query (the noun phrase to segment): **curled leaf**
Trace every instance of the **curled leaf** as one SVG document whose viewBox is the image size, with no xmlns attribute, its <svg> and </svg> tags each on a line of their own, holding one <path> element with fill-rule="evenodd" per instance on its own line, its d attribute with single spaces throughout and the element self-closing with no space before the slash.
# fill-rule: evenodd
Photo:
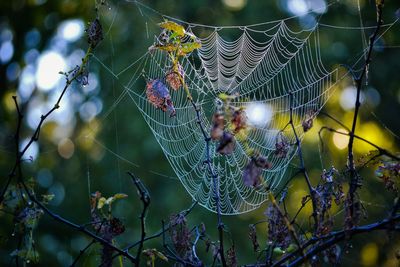
<svg viewBox="0 0 400 267">
<path fill-rule="evenodd" d="M 233 127 L 233 131 L 235 134 L 244 129 L 247 127 L 247 118 L 246 114 L 243 109 L 239 109 L 234 111 L 233 112 L 231 122 Z"/>
<path fill-rule="evenodd" d="M 274 153 L 276 157 L 280 158 L 284 158 L 286 157 L 290 147 L 289 143 L 286 139 L 282 138 L 278 141 L 275 144 L 275 149 Z"/>
<path fill-rule="evenodd" d="M 175 90 L 177 90 L 183 85 L 182 83 L 184 80 L 184 71 L 182 66 L 178 63 L 177 62 L 176 66 L 169 71 L 166 76 L 166 81 L 171 88 Z"/>
<path fill-rule="evenodd" d="M 313 121 L 315 117 L 316 113 L 315 111 L 311 111 L 307 113 L 306 116 L 305 120 L 302 123 L 303 131 L 306 132 L 311 129 L 313 125 Z"/>
<path fill-rule="evenodd" d="M 217 148 L 217 152 L 223 155 L 227 155 L 232 153 L 235 147 L 235 139 L 233 135 L 231 133 L 227 132 L 223 132 L 223 134 L 220 140 L 219 144 Z"/>
<path fill-rule="evenodd" d="M 172 117 L 176 115 L 176 111 L 173 105 L 169 91 L 165 84 L 160 80 L 159 79 L 155 79 L 153 80 L 149 80 L 147 83 L 146 90 L 146 94 L 149 101 L 151 103 L 157 108 L 161 109 L 164 112 L 168 112 L 170 116 L 171 117 Z"/>
<path fill-rule="evenodd" d="M 92 49 L 94 49 L 103 39 L 103 31 L 102 26 L 99 20 L 99 19 L 96 18 L 93 22 L 91 22 L 86 30 L 88 39 L 88 42 Z"/>
<path fill-rule="evenodd" d="M 211 138 L 214 140 L 218 140 L 223 136 L 224 130 L 224 116 L 222 113 L 218 112 L 213 115 L 212 121 Z"/>
<path fill-rule="evenodd" d="M 250 162 L 248 164 L 243 172 L 242 178 L 245 185 L 250 187 L 254 187 L 256 188 L 261 184 L 262 180 L 261 174 L 263 169 L 267 169 L 271 167 L 271 165 L 264 156 L 257 156 L 256 157 L 252 157 Z"/>
</svg>

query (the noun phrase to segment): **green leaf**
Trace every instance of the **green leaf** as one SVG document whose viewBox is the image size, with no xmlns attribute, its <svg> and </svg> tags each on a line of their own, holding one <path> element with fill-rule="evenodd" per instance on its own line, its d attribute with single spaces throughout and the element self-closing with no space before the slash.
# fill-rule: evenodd
<svg viewBox="0 0 400 267">
<path fill-rule="evenodd" d="M 54 199 L 55 195 L 53 194 L 50 194 L 46 195 L 42 195 L 42 202 L 46 204 L 47 204 Z"/>
<path fill-rule="evenodd" d="M 171 31 L 177 35 L 181 37 L 183 37 L 185 35 L 185 31 L 184 27 L 174 22 L 170 21 L 164 21 L 166 22 L 159 23 L 159 25 L 160 27 Z"/>
</svg>

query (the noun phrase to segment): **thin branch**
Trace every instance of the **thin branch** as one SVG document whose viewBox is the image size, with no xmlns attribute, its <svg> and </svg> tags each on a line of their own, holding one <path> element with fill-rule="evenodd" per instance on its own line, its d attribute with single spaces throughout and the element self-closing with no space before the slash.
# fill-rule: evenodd
<svg viewBox="0 0 400 267">
<path fill-rule="evenodd" d="M 176 226 L 173 224 L 169 224 L 165 226 L 163 222 L 164 227 L 160 230 L 154 234 L 150 236 L 145 237 L 143 241 L 144 242 L 145 242 L 152 239 L 157 238 L 161 236 L 173 226 Z M 190 213 L 197 204 L 198 202 L 196 201 L 194 202 L 193 202 L 189 208 L 181 212 L 179 212 L 185 216 L 186 216 Z M 140 243 L 140 241 L 138 241 L 134 243 L 125 248 L 124 251 L 127 251 L 139 245 Z M 116 256 L 118 256 L 117 254 Z"/>
<path fill-rule="evenodd" d="M 3 202 L 5 194 L 13 177 L 16 175 L 16 171 L 20 168 L 22 158 L 31 145 L 38 140 L 40 135 L 41 129 L 45 121 L 55 110 L 59 109 L 61 100 L 62 100 L 67 90 L 71 86 L 72 82 L 82 75 L 91 54 L 92 49 L 90 45 L 83 59 L 78 71 L 74 75 L 70 80 L 67 76 L 66 78 L 66 82 L 64 87 L 61 93 L 53 107 L 45 114 L 41 115 L 40 120 L 35 130 L 27 144 L 20 151 L 19 144 L 20 132 L 23 116 L 19 107 L 15 96 L 12 97 L 15 103 L 18 115 L 17 127 L 15 136 L 16 144 L 17 144 L 16 151 L 16 159 L 13 167 L 4 186 L 0 196 L 0 204 Z"/>
<path fill-rule="evenodd" d="M 348 166 L 350 174 L 350 186 L 349 191 L 350 205 L 349 210 L 350 214 L 350 218 L 353 218 L 354 212 L 354 200 L 355 194 L 359 185 L 359 177 L 356 172 L 354 161 L 353 147 L 359 110 L 361 105 L 360 99 L 362 84 L 367 72 L 369 65 L 371 61 L 371 57 L 375 41 L 377 37 L 381 27 L 383 23 L 382 18 L 384 0 L 380 0 L 382 1 L 377 1 L 376 7 L 377 11 L 377 26 L 374 32 L 370 37 L 369 43 L 369 47 L 363 68 L 361 73 L 359 77 L 355 81 L 357 91 L 355 104 L 355 108 L 351 130 L 349 134 L 348 153 Z"/>
<path fill-rule="evenodd" d="M 305 178 L 310 194 L 312 202 L 313 211 L 312 215 L 314 219 L 314 229 L 316 233 L 318 226 L 318 220 L 317 207 L 316 198 L 315 196 L 316 192 L 314 188 L 311 184 L 305 165 L 303 157 L 302 148 L 300 140 L 296 131 L 295 126 L 293 120 L 293 93 L 289 91 L 290 101 L 290 116 L 289 123 L 295 136 L 299 160 L 300 162 L 300 170 Z"/>
<path fill-rule="evenodd" d="M 205 162 L 211 175 L 213 180 L 214 196 L 216 202 L 218 221 L 218 226 L 217 226 L 219 234 L 219 252 L 221 259 L 222 266 L 227 267 L 224 252 L 224 248 L 223 235 L 224 227 L 221 216 L 220 197 L 220 182 L 218 174 L 213 167 L 212 164 L 210 152 L 210 143 L 211 139 L 206 132 L 201 120 L 200 114 L 200 110 L 197 106 L 193 99 L 188 97 L 188 99 L 191 103 L 196 113 L 197 118 L 197 122 L 201 130 L 203 136 L 206 143 L 206 160 Z"/>
<path fill-rule="evenodd" d="M 80 251 L 80 252 L 77 256 L 74 261 L 70 266 L 71 267 L 77 266 L 76 265 L 78 261 L 79 261 L 80 257 L 84 255 L 87 250 L 94 244 L 96 243 L 96 240 L 93 239 L 86 247 L 81 250 Z"/>
<path fill-rule="evenodd" d="M 330 238 L 309 251 L 305 256 L 301 256 L 289 264 L 288 266 L 298 266 L 305 262 L 307 259 L 311 259 L 315 255 L 334 245 L 350 236 L 352 236 L 377 230 L 381 230 L 392 229 L 393 223 L 400 220 L 400 214 L 390 219 L 387 219 L 381 222 L 368 225 L 338 232 L 331 234 L 332 238 Z M 275 265 L 278 266 L 280 265 Z"/>
<path fill-rule="evenodd" d="M 398 161 L 400 161 L 400 157 L 395 155 L 387 150 L 377 145 L 366 139 L 355 134 L 353 134 L 353 137 L 370 145 L 377 149 L 380 153 L 381 155 L 385 155 L 389 157 Z M 348 133 L 339 131 L 333 128 L 327 126 L 323 126 L 322 128 L 321 126 L 320 132 L 324 131 L 325 130 L 336 133 L 338 134 L 347 136 L 351 136 L 351 134 L 349 131 Z"/>
<path fill-rule="evenodd" d="M 104 245 L 119 253 L 124 256 L 128 259 L 133 263 L 136 263 L 136 258 L 132 256 L 129 252 L 123 250 L 115 246 L 101 237 L 93 233 L 82 226 L 74 223 L 55 213 L 50 210 L 44 205 L 32 194 L 31 193 L 29 189 L 26 185 L 24 181 L 20 180 L 30 200 L 39 206 L 44 212 L 57 221 L 71 228 L 83 233 L 88 236 L 91 237 L 103 245 Z"/>
<path fill-rule="evenodd" d="M 146 226 L 145 222 L 146 218 L 147 210 L 150 204 L 150 195 L 148 191 L 142 182 L 135 176 L 130 172 L 128 172 L 128 175 L 131 176 L 133 182 L 138 190 L 138 192 L 140 196 L 140 200 L 141 200 L 143 204 L 143 208 L 140 216 L 141 226 L 141 237 L 139 242 L 139 246 L 137 250 L 135 267 L 136 266 L 140 266 L 140 256 L 142 252 L 143 246 L 145 240 L 146 234 Z"/>
</svg>

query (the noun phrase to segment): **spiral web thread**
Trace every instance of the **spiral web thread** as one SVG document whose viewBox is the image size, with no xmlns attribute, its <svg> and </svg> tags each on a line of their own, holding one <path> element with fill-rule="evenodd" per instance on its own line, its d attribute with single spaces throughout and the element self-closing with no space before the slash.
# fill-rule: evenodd
<svg viewBox="0 0 400 267">
<path fill-rule="evenodd" d="M 247 137 L 247 145 L 267 157 L 273 167 L 263 171 L 263 185 L 257 189 L 243 184 L 242 173 L 251 158 L 245 152 L 245 145 L 237 140 L 233 154 L 223 156 L 216 152 L 218 142 L 210 141 L 210 160 L 219 177 L 220 209 L 222 214 L 237 214 L 254 210 L 266 200 L 269 190 L 276 192 L 283 188 L 290 177 L 288 167 L 297 150 L 294 134 L 288 126 L 291 96 L 293 100 L 292 105 L 295 129 L 301 138 L 303 134 L 302 123 L 311 111 L 315 116 L 331 95 L 338 76 L 337 70 L 327 71 L 322 64 L 319 51 L 319 39 L 317 27 L 297 32 L 291 31 L 285 20 L 253 26 L 207 28 L 208 33 L 199 38 L 202 47 L 183 59 L 181 63 L 185 72 L 185 80 L 200 112 L 201 123 L 209 134 L 211 127 L 211 116 L 216 111 L 219 93 L 224 93 L 237 96 L 231 104 L 240 107 L 253 103 L 261 103 L 270 107 L 273 112 L 271 120 L 265 127 L 252 126 Z M 156 109 L 148 100 L 140 82 L 140 73 L 136 72 L 125 87 L 132 101 L 137 105 L 176 174 L 190 195 L 204 207 L 214 212 L 217 210 L 212 178 L 206 166 L 206 142 L 197 122 L 196 113 L 183 89 L 176 91 L 169 89 L 176 111 L 176 117 L 170 118 L 168 114 Z M 155 49 L 143 56 L 139 64 L 143 74 L 150 79 L 162 79 L 166 85 L 165 76 L 172 66 L 166 53 Z M 275 155 L 275 144 L 282 135 L 291 144 L 286 157 L 280 158 Z M 195 33 L 201 26 L 188 24 L 186 29 Z M 237 37 L 230 40 L 224 36 L 226 30 Z"/>
</svg>

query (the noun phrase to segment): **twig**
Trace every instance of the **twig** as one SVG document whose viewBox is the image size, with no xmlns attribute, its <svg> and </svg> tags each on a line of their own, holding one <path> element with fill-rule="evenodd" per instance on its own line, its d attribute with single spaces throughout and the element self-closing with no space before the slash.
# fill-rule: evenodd
<svg viewBox="0 0 400 267">
<path fill-rule="evenodd" d="M 145 223 L 147 210 L 150 204 L 150 195 L 148 191 L 142 182 L 135 176 L 130 172 L 128 172 L 128 175 L 131 176 L 133 182 L 138 190 L 138 192 L 140 196 L 140 200 L 141 200 L 143 204 L 143 208 L 140 216 L 141 226 L 141 237 L 139 242 L 139 246 L 137 250 L 135 267 L 136 266 L 140 266 L 140 257 L 145 239 L 146 235 L 146 225 Z"/>
<path fill-rule="evenodd" d="M 96 243 L 96 240 L 93 239 L 86 247 L 79 251 L 81 252 L 77 255 L 77 256 L 74 261 L 70 266 L 70 267 L 74 267 L 77 263 L 81 256 L 83 256 L 83 255 L 86 251 L 87 250 L 95 243 Z"/>
<path fill-rule="evenodd" d="M 393 159 L 400 161 L 400 157 L 395 155 L 387 150 L 377 145 L 366 139 L 355 134 L 353 134 L 353 136 L 354 138 L 362 141 L 372 146 L 377 149 L 380 153 L 381 155 L 385 155 Z M 322 126 L 320 130 L 321 133 L 324 129 L 325 130 L 336 133 L 341 135 L 350 136 L 351 136 L 351 132 L 348 133 L 339 131 L 333 128 L 326 126 Z"/>
<path fill-rule="evenodd" d="M 354 212 L 354 198 L 356 191 L 359 186 L 359 177 L 356 172 L 354 161 L 353 147 L 357 122 L 359 110 L 361 105 L 360 100 L 362 84 L 370 63 L 371 61 L 371 57 L 376 37 L 377 37 L 383 22 L 382 19 L 384 0 L 377 1 L 376 7 L 377 9 L 377 26 L 374 32 L 370 37 L 369 43 L 369 47 L 363 68 L 361 73 L 359 77 L 355 81 L 357 91 L 355 104 L 355 108 L 351 130 L 349 134 L 348 153 L 348 166 L 350 174 L 350 186 L 349 191 L 350 205 L 349 210 L 350 214 L 350 218 L 353 218 Z"/>
<path fill-rule="evenodd" d="M 331 238 L 312 249 L 304 256 L 301 256 L 289 264 L 288 266 L 298 266 L 308 259 L 324 250 L 341 241 L 345 239 L 349 236 L 353 236 L 359 234 L 379 230 L 391 228 L 391 225 L 395 222 L 400 220 L 400 214 L 391 219 L 387 219 L 381 222 L 368 225 L 361 227 L 357 227 L 350 230 L 346 230 L 333 233 Z M 275 266 L 280 266 L 279 264 Z"/>
<path fill-rule="evenodd" d="M 91 237 L 100 243 L 108 247 L 124 256 L 128 259 L 133 263 L 136 263 L 136 259 L 130 253 L 119 248 L 115 246 L 101 237 L 93 233 L 82 226 L 74 223 L 55 213 L 50 210 L 39 201 L 34 195 L 30 193 L 29 189 L 26 185 L 24 181 L 21 181 L 22 184 L 30 200 L 39 206 L 44 212 L 57 221 L 70 227 L 71 228 L 83 233 Z"/>
<path fill-rule="evenodd" d="M 74 80 L 81 76 L 85 68 L 91 54 L 92 48 L 89 46 L 80 66 L 79 69 L 71 79 L 66 76 L 66 82 L 64 87 L 61 93 L 53 107 L 46 113 L 42 115 L 38 124 L 35 130 L 27 144 L 20 151 L 19 144 L 20 132 L 23 116 L 19 107 L 15 96 L 12 97 L 15 103 L 18 115 L 18 122 L 15 137 L 16 143 L 19 147 L 16 147 L 16 159 L 13 167 L 4 186 L 0 196 L 0 204 L 3 202 L 5 194 L 13 177 L 15 177 L 17 169 L 20 169 L 21 160 L 24 155 L 31 145 L 39 139 L 41 128 L 46 119 L 56 110 L 59 109 L 61 100 L 62 100 L 67 90 L 70 86 Z"/>
<path fill-rule="evenodd" d="M 220 182 L 219 177 L 217 173 L 213 168 L 210 154 L 210 143 L 211 139 L 206 132 L 204 126 L 201 121 L 200 114 L 200 110 L 195 103 L 192 98 L 188 98 L 192 105 L 196 113 L 197 118 L 197 122 L 201 130 L 203 136 L 206 143 L 206 160 L 205 162 L 212 177 L 213 181 L 214 192 L 214 196 L 216 203 L 217 212 L 218 220 L 218 226 L 217 226 L 219 234 L 219 252 L 221 259 L 222 266 L 227 266 L 224 254 L 224 248 L 223 235 L 224 227 L 221 216 L 220 197 Z"/>
<path fill-rule="evenodd" d="M 163 225 L 165 226 L 160 230 L 154 234 L 150 236 L 145 237 L 143 241 L 144 242 L 145 242 L 152 239 L 157 238 L 161 236 L 173 226 L 175 225 L 168 224 L 167 226 Z M 190 213 L 197 204 L 199 202 L 195 201 L 197 202 L 193 202 L 189 208 L 181 212 L 179 212 L 185 216 L 186 216 Z M 125 248 L 124 251 L 127 251 L 139 245 L 140 243 L 140 241 L 138 241 L 134 243 Z M 117 254 L 116 256 L 118 256 Z"/>
<path fill-rule="evenodd" d="M 295 126 L 293 122 L 293 94 L 290 90 L 289 94 L 290 98 L 290 116 L 289 123 L 295 136 L 299 160 L 300 162 L 300 170 L 303 175 L 305 178 L 310 194 L 312 202 L 313 211 L 312 215 L 314 219 L 314 231 L 316 232 L 318 228 L 318 220 L 317 207 L 316 198 L 315 196 L 316 192 L 314 188 L 311 184 L 308 174 L 306 170 L 304 161 L 303 156 L 301 144 L 300 140 L 296 131 Z"/>
</svg>

